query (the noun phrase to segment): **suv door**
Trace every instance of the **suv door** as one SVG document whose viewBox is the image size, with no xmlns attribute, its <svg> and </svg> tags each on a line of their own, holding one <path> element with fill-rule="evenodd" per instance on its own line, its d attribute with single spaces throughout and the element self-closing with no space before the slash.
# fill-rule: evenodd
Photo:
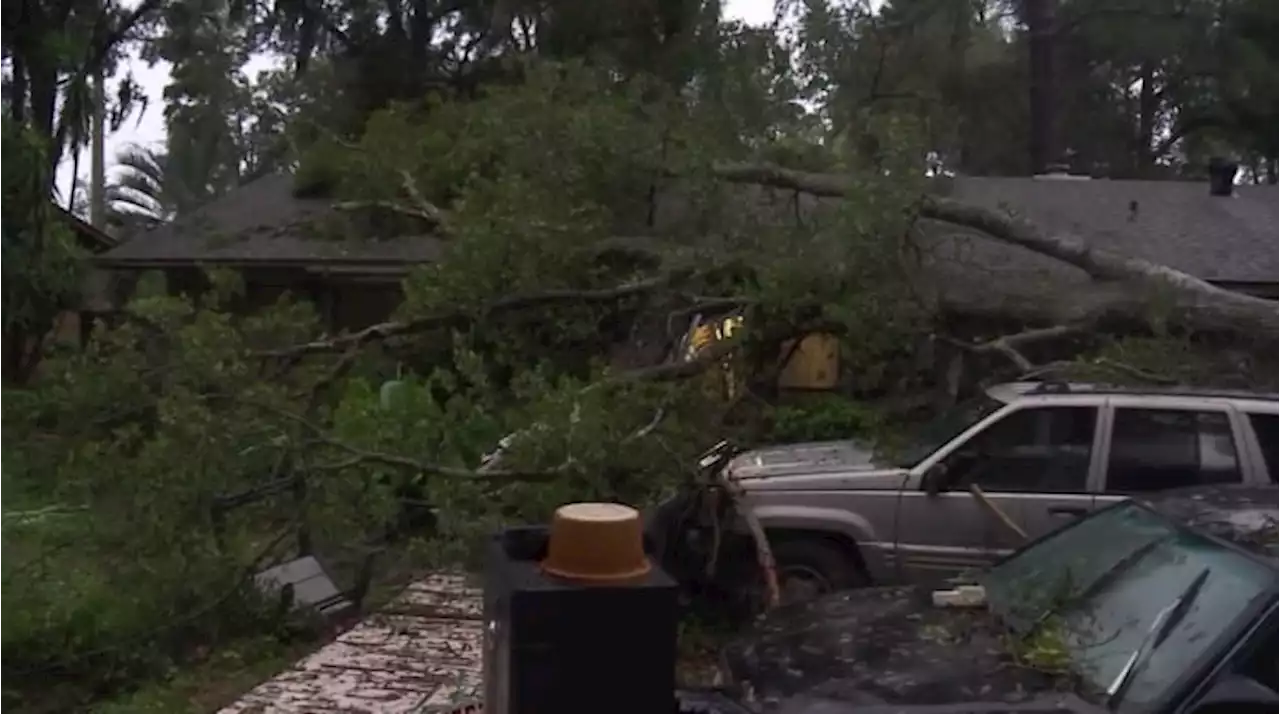
<svg viewBox="0 0 1280 714">
<path fill-rule="evenodd" d="M 1197 485 L 1243 483 L 1249 463 L 1241 448 L 1244 441 L 1230 407 L 1198 405 L 1145 405 L 1138 403 L 1118 402 L 1111 406 L 1111 432 L 1107 450 L 1100 503 L 1110 503 L 1132 495 Z"/>
<path fill-rule="evenodd" d="M 1094 470 L 1100 408 L 1093 405 L 1030 405 L 1008 410 L 957 445 L 951 445 L 940 459 L 929 465 L 932 478 L 940 476 L 948 484 L 944 491 L 931 495 L 921 488 L 903 493 L 899 522 L 898 541 L 899 561 L 914 579 L 953 574 L 966 568 L 981 567 L 1021 546 L 1020 538 L 987 512 L 967 489 L 976 483 L 993 502 L 1033 538 L 1056 528 L 1066 518 L 1087 514 L 1094 506 L 1089 477 Z"/>
</svg>

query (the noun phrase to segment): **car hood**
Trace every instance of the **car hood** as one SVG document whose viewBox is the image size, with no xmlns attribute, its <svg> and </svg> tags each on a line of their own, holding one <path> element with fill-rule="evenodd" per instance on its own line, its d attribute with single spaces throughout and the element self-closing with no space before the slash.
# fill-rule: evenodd
<svg viewBox="0 0 1280 714">
<path fill-rule="evenodd" d="M 1057 678 L 1013 664 L 1003 650 L 999 623 L 985 610 L 957 610 L 932 607 L 929 591 L 912 587 L 856 589 L 780 609 L 763 619 L 753 630 L 725 648 L 723 662 L 726 678 L 746 690 L 746 697 L 771 714 L 818 714 L 841 711 L 909 711 L 917 707 L 960 705 L 965 712 L 1095 711 Z"/>
<path fill-rule="evenodd" d="M 877 460 L 873 450 L 869 445 L 850 440 L 802 443 L 764 447 L 738 454 L 728 465 L 730 475 L 739 480 L 800 474 L 896 472 L 901 470 L 890 464 Z"/>
</svg>

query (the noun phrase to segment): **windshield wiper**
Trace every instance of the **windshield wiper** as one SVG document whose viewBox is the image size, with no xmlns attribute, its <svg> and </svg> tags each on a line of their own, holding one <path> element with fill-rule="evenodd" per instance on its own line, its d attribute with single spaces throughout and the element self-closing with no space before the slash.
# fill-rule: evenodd
<svg viewBox="0 0 1280 714">
<path fill-rule="evenodd" d="M 1205 568 L 1197 574 L 1178 596 L 1158 613 L 1148 631 L 1106 692 L 1108 706 L 1122 694 L 1149 657 L 1169 635 L 1176 626 L 1185 616 L 1210 574 L 1210 568 Z"/>
<path fill-rule="evenodd" d="M 1120 574 L 1151 552 L 1158 546 L 1168 540 L 1168 535 L 1163 535 L 1148 541 L 1124 556 L 1100 574 L 1089 584 L 1077 592 L 1071 594 L 1056 605 L 1052 604 L 1041 613 L 1028 631 L 1033 632 L 1045 624 L 1055 613 L 1068 609 L 1076 604 L 1087 600 L 1116 578 Z"/>
</svg>

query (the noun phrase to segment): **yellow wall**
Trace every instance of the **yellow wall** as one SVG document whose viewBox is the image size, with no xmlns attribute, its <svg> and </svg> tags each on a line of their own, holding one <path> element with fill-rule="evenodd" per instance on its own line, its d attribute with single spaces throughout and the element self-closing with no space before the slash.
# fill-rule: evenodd
<svg viewBox="0 0 1280 714">
<path fill-rule="evenodd" d="M 837 386 L 839 375 L 839 343 L 836 337 L 829 334 L 816 333 L 805 336 L 779 375 L 778 386 L 785 389 L 827 390 Z M 788 341 L 782 345 L 782 352 L 785 356 L 793 347 L 795 341 Z"/>
</svg>

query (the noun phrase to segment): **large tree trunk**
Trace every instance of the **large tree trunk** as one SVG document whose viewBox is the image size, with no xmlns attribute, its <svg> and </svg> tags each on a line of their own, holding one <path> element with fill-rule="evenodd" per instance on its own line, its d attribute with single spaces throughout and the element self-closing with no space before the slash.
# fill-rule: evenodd
<svg viewBox="0 0 1280 714">
<path fill-rule="evenodd" d="M 1154 157 L 1152 153 L 1155 136 L 1156 117 L 1158 106 L 1154 63 L 1146 60 L 1142 65 L 1140 81 L 1141 85 L 1138 106 L 1138 121 L 1136 141 L 1136 166 L 1135 177 L 1148 177 L 1153 169 Z"/>
<path fill-rule="evenodd" d="M 1092 247 L 1075 235 L 1050 235 L 1028 221 L 1006 213 L 930 195 L 920 203 L 919 216 L 976 230 L 998 241 L 1023 248 L 1078 268 L 1093 278 L 1107 299 L 1090 302 L 1083 299 L 1075 301 L 1087 307 L 1069 318 L 1076 323 L 1093 322 L 1119 313 L 1138 321 L 1144 320 L 1143 309 L 1159 299 L 1170 320 L 1191 330 L 1235 334 L 1248 341 L 1268 340 L 1274 343 L 1279 335 L 1277 303 L 1223 289 L 1170 267 Z M 725 181 L 756 184 L 830 197 L 846 197 L 851 187 L 842 176 L 798 171 L 767 164 L 723 164 L 716 167 L 715 174 Z"/>
<path fill-rule="evenodd" d="M 1044 173 L 1061 158 L 1061 148 L 1057 144 L 1056 107 L 1056 73 L 1054 63 L 1055 30 L 1054 23 L 1057 0 L 1024 0 L 1024 20 L 1027 26 L 1029 69 L 1030 142 L 1029 148 L 1030 174 Z"/>
</svg>

